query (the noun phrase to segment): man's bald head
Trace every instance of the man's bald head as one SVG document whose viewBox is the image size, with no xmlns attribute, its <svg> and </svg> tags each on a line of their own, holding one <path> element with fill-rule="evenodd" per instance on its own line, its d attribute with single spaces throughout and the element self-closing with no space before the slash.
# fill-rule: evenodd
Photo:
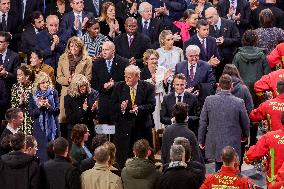
<svg viewBox="0 0 284 189">
<path fill-rule="evenodd" d="M 206 9 L 205 12 L 205 17 L 211 26 L 212 25 L 216 25 L 218 21 L 219 17 L 219 15 L 217 11 L 214 7 L 210 7 Z"/>
<path fill-rule="evenodd" d="M 137 21 L 136 19 L 132 17 L 128 17 L 125 22 L 125 27 L 126 33 L 130 35 L 134 35 L 137 31 L 138 26 L 137 25 Z"/>
<path fill-rule="evenodd" d="M 55 35 L 58 32 L 59 28 L 59 20 L 57 16 L 55 15 L 49 15 L 46 19 L 46 26 L 48 30 L 48 31 L 51 35 Z"/>
</svg>

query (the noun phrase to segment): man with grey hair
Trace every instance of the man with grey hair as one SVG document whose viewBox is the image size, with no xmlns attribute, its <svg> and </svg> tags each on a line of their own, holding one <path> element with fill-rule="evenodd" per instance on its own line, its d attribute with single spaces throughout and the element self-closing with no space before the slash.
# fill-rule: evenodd
<svg viewBox="0 0 284 189">
<path fill-rule="evenodd" d="M 116 56 L 115 51 L 115 47 L 114 43 L 110 41 L 105 41 L 102 46 L 102 59 L 100 59 L 93 64 L 92 83 L 92 87 L 100 93 L 98 111 L 98 120 L 100 124 L 114 124 L 111 119 L 112 115 L 111 106 L 111 96 L 115 82 L 124 81 L 124 71 L 127 64 L 126 62 L 122 60 L 119 56 Z"/>
<path fill-rule="evenodd" d="M 200 48 L 196 45 L 189 45 L 186 49 L 186 54 L 187 60 L 180 62 L 176 65 L 175 72 L 177 73 L 181 73 L 185 75 L 187 79 L 187 87 L 186 91 L 191 92 L 195 91 L 193 90 L 198 90 L 198 87 L 203 84 L 203 85 L 206 84 L 207 88 L 207 90 L 211 90 L 212 88 L 215 84 L 215 77 L 214 72 L 211 65 L 206 62 L 199 59 L 200 52 Z"/>
<path fill-rule="evenodd" d="M 36 36 L 36 49 L 40 50 L 42 51 L 45 58 L 44 59 L 44 63 L 49 65 L 54 68 L 55 71 L 57 68 L 58 62 L 60 55 L 64 52 L 65 46 L 67 39 L 62 33 L 59 33 L 59 20 L 57 16 L 55 15 L 49 15 L 46 19 L 46 29 L 41 31 Z"/>
<path fill-rule="evenodd" d="M 159 183 L 159 188 L 162 189 L 182 189 L 186 188 L 193 189 L 199 188 L 199 185 L 197 180 L 197 176 L 193 173 L 187 170 L 187 165 L 185 161 L 185 150 L 183 146 L 181 145 L 172 145 L 170 151 L 171 162 L 164 172 L 164 173 L 161 177 Z"/>
<path fill-rule="evenodd" d="M 146 2 L 142 2 L 139 6 L 139 7 L 138 11 L 141 16 L 141 18 L 137 19 L 138 29 L 139 32 L 143 34 L 148 36 L 151 40 L 152 48 L 157 49 L 155 48 L 159 48 L 159 35 L 163 29 L 163 26 L 161 21 L 159 20 L 161 19 L 153 18 L 152 17 L 153 13 L 152 12 L 152 6 L 150 3 Z"/>
<path fill-rule="evenodd" d="M 140 81 L 140 69 L 136 66 L 130 65 L 126 68 L 124 73 L 125 81 L 119 82 L 114 87 L 112 95 L 112 104 L 114 121 L 116 126 L 116 132 L 114 138 L 114 143 L 116 144 L 117 152 L 117 161 L 122 169 L 127 158 L 132 156 L 132 151 L 131 149 L 135 141 L 143 138 L 148 140 L 151 145 L 152 143 L 152 134 L 151 130 L 154 126 L 152 115 L 155 109 L 155 90 L 153 85 L 145 81 Z"/>
<path fill-rule="evenodd" d="M 109 150 L 105 147 L 104 146 L 100 146 L 96 148 L 94 153 L 95 153 L 96 162 L 94 167 L 82 173 L 81 178 L 82 189 L 90 189 L 94 188 L 99 189 L 106 189 L 104 188 L 113 189 L 121 189 L 123 188 L 122 183 L 120 177 L 111 172 L 109 168 L 109 164 L 108 162 L 110 158 L 110 154 Z"/>
</svg>

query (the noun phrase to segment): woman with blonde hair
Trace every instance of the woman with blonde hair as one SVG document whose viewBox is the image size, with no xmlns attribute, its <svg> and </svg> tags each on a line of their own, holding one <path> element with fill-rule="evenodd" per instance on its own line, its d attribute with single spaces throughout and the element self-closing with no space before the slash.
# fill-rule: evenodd
<svg viewBox="0 0 284 189">
<path fill-rule="evenodd" d="M 92 89 L 88 80 L 84 75 L 80 74 L 74 74 L 74 75 L 71 80 L 68 90 L 68 94 L 65 96 L 64 101 L 64 107 L 66 112 L 66 116 L 68 125 L 68 139 L 70 139 L 72 129 L 75 124 L 86 124 L 90 132 L 91 138 L 94 136 L 94 124 L 93 119 L 95 118 L 97 109 L 98 92 Z M 90 143 L 90 141 L 88 141 L 88 146 Z"/>
<path fill-rule="evenodd" d="M 33 128 L 33 135 L 36 139 L 38 143 L 38 149 L 37 154 L 41 161 L 42 162 L 47 161 L 46 147 L 49 141 L 56 139 L 59 135 L 60 131 L 57 118 L 59 113 L 59 106 L 58 93 L 53 87 L 52 82 L 50 78 L 47 74 L 43 72 L 39 72 L 36 77 L 33 88 L 32 93 L 29 100 L 30 114 L 34 121 Z"/>
<path fill-rule="evenodd" d="M 157 49 L 157 51 L 159 54 L 158 64 L 166 68 L 167 69 L 171 69 L 173 73 L 175 71 L 175 67 L 177 63 L 182 61 L 184 60 L 184 56 L 183 51 L 181 48 L 174 46 L 174 37 L 173 33 L 169 30 L 163 30 L 160 34 L 159 39 L 160 45 L 161 47 Z M 172 81 L 172 77 L 170 77 L 168 81 L 170 84 Z M 170 90 L 168 89 L 167 91 L 169 92 Z M 171 86 L 169 85 L 168 85 L 169 87 Z"/>
<path fill-rule="evenodd" d="M 67 92 L 68 88 L 73 76 L 75 73 L 85 75 L 88 81 L 91 81 L 92 75 L 92 59 L 88 54 L 85 48 L 84 49 L 84 44 L 81 38 L 77 37 L 71 37 L 68 41 L 66 48 L 65 53 L 63 53 L 59 59 L 57 71 L 57 81 L 62 87 L 60 99 L 60 108 L 59 123 L 65 123 L 66 121 L 65 111 L 64 106 L 64 98 L 67 94 Z"/>
<path fill-rule="evenodd" d="M 122 32 L 120 30 L 123 28 L 120 26 L 123 26 L 122 22 L 116 18 L 116 11 L 114 3 L 110 2 L 104 2 L 102 5 L 102 9 L 100 17 L 100 21 L 99 24 L 101 29 L 101 33 L 106 36 L 108 36 L 109 39 L 112 40 L 118 35 Z"/>
<path fill-rule="evenodd" d="M 158 64 L 159 54 L 156 50 L 152 49 L 147 49 L 143 55 L 143 60 L 145 65 L 146 65 L 141 71 L 141 80 L 144 80 L 151 83 L 155 86 L 155 94 L 156 102 L 155 111 L 153 112 L 153 116 L 155 125 L 155 129 L 157 130 L 162 128 L 162 126 L 160 122 L 160 117 L 161 103 L 163 99 L 165 92 L 164 86 L 166 86 L 168 82 L 168 78 L 174 73 L 170 70 L 172 69 L 167 69 L 164 67 Z"/>
</svg>

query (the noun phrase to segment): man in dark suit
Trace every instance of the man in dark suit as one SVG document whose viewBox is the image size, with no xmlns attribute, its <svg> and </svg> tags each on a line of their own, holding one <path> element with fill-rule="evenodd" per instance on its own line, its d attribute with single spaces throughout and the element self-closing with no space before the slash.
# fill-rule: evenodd
<svg viewBox="0 0 284 189">
<path fill-rule="evenodd" d="M 24 120 L 24 115 L 21 109 L 19 108 L 11 108 L 7 110 L 5 114 L 5 118 L 8 122 L 7 126 L 6 127 L 3 131 L 0 137 L 0 141 L 1 143 L 2 139 L 8 135 L 11 135 L 17 133 Z"/>
<path fill-rule="evenodd" d="M 10 0 L 1 0 L 0 3 L 0 22 L 1 20 L 0 27 L 0 31 L 3 31 L 8 32 L 12 35 L 12 39 L 10 42 L 10 49 L 11 49 L 17 52 L 18 48 L 18 44 L 20 40 L 20 33 L 21 31 L 19 26 L 21 23 L 20 18 L 17 13 L 11 10 L 10 9 Z"/>
<path fill-rule="evenodd" d="M 163 29 L 163 26 L 160 20 L 156 18 L 152 18 L 152 6 L 150 3 L 146 2 L 142 2 L 139 6 L 139 7 L 138 11 L 141 16 L 141 18 L 137 19 L 138 28 L 138 32 L 139 32 L 147 36 L 151 39 L 152 48 L 156 49 L 160 47 L 159 40 L 159 35 Z"/>
<path fill-rule="evenodd" d="M 194 124 L 194 120 L 197 120 L 199 115 L 198 110 L 198 104 L 197 97 L 189 92 L 185 91 L 186 85 L 186 78 L 184 74 L 176 74 L 173 79 L 173 86 L 175 90 L 175 91 L 168 94 L 168 95 L 164 96 L 163 101 L 161 106 L 160 121 L 165 125 L 171 125 L 173 116 L 172 114 L 174 105 L 178 102 L 182 102 L 187 104 L 188 106 L 188 116 L 190 116 L 189 124 L 189 128 L 195 133 L 197 134 L 197 131 L 193 124 Z"/>
<path fill-rule="evenodd" d="M 36 45 L 36 36 L 40 31 L 44 29 L 45 25 L 44 18 L 41 12 L 40 11 L 36 11 L 32 13 L 31 18 L 31 23 L 27 25 L 24 31 L 22 32 L 21 37 L 21 51 L 25 53 L 27 56 L 27 60 L 28 64 L 30 62 L 30 58 L 31 52 L 35 49 Z"/>
<path fill-rule="evenodd" d="M 252 24 L 250 23 L 251 11 L 249 3 L 247 0 L 220 0 L 217 5 L 217 9 L 220 16 L 221 17 L 232 20 L 234 22 L 235 22 L 239 30 L 241 36 L 250 26 Z"/>
<path fill-rule="evenodd" d="M 196 25 L 197 34 L 191 37 L 189 40 L 185 41 L 183 49 L 184 49 L 184 52 L 189 45 L 197 45 L 200 49 L 200 60 L 205 61 L 214 66 L 216 66 L 218 65 L 220 61 L 220 57 L 218 51 L 217 44 L 215 38 L 209 36 L 209 24 L 206 20 L 202 19 L 197 22 L 197 27 Z"/>
<path fill-rule="evenodd" d="M 72 10 L 64 15 L 61 22 L 60 26 L 64 34 L 68 36 L 68 38 L 72 36 L 76 36 L 81 37 L 85 33 L 85 29 L 84 28 L 87 21 L 93 19 L 94 17 L 93 13 L 89 12 L 83 11 L 84 7 L 83 1 L 81 0 L 71 0 L 70 3 Z"/>
<path fill-rule="evenodd" d="M 139 68 L 143 68 L 144 66 L 142 58 L 144 53 L 147 49 L 151 48 L 151 42 L 149 38 L 138 32 L 137 31 L 138 28 L 137 21 L 135 18 L 130 17 L 126 19 L 125 23 L 125 27 L 126 33 L 124 33 L 118 36 L 114 39 L 114 43 L 116 47 L 116 51 L 118 55 L 125 59 L 129 64 L 133 64 L 138 66 Z"/>
<path fill-rule="evenodd" d="M 115 3 L 115 0 L 84 0 L 84 10 L 88 12 L 92 12 L 94 16 L 95 17 L 99 17 L 101 15 L 101 11 L 102 5 L 104 2 L 110 2 L 108 1 Z"/>
<path fill-rule="evenodd" d="M 22 27 L 23 28 L 31 21 L 29 20 L 31 15 L 34 11 L 42 11 L 42 0 L 18 0 L 16 1 L 16 5 L 15 7 L 11 7 L 11 10 L 18 13 L 21 19 Z"/>
<path fill-rule="evenodd" d="M 102 55 L 103 59 L 96 61 L 93 65 L 92 84 L 93 88 L 97 90 L 99 93 L 98 117 L 99 124 L 113 124 L 111 119 L 112 115 L 111 106 L 111 95 L 113 90 L 114 82 L 124 81 L 124 70 L 127 64 L 117 56 L 115 56 L 115 46 L 112 42 L 108 41 L 103 43 L 102 48 Z"/>
<path fill-rule="evenodd" d="M 116 146 L 117 150 L 116 158 L 118 163 L 121 168 L 124 167 L 125 162 L 128 158 L 132 156 L 132 147 L 135 141 L 139 139 L 144 139 L 148 140 L 151 145 L 152 143 L 152 129 L 154 126 L 152 114 L 154 112 L 156 103 L 155 102 L 155 90 L 153 85 L 145 81 L 139 80 L 140 76 L 140 70 L 137 66 L 131 65 L 125 68 L 125 81 L 117 83 L 114 88 L 112 96 L 113 108 L 113 112 L 116 124 L 116 132 L 114 138 L 114 142 Z"/>
<path fill-rule="evenodd" d="M 7 90 L 8 94 L 11 94 L 10 90 L 11 90 L 12 85 L 16 82 L 17 70 L 20 66 L 20 60 L 18 54 L 9 49 L 8 50 L 9 43 L 11 39 L 11 35 L 10 34 L 6 32 L 0 31 L 0 75 L 0 79 L 5 81 L 6 87 L 6 92 Z"/>
<path fill-rule="evenodd" d="M 215 73 L 218 79 L 221 76 L 225 65 L 232 62 L 236 49 L 240 43 L 240 35 L 238 29 L 235 24 L 235 23 L 231 21 L 224 18 L 220 18 L 216 9 L 212 7 L 211 7 L 205 10 L 205 16 L 210 25 L 209 30 L 209 34 L 210 36 L 215 38 L 219 49 L 219 51 L 222 57 L 222 59 L 220 63 L 216 68 Z"/>
<path fill-rule="evenodd" d="M 36 35 L 36 49 L 43 51 L 44 59 L 45 64 L 47 64 L 51 66 L 56 70 L 58 63 L 59 58 L 60 56 L 64 51 L 65 45 L 67 40 L 66 36 L 59 32 L 59 20 L 57 16 L 55 15 L 49 15 L 46 20 L 46 27 L 48 28 L 40 32 Z"/>
</svg>

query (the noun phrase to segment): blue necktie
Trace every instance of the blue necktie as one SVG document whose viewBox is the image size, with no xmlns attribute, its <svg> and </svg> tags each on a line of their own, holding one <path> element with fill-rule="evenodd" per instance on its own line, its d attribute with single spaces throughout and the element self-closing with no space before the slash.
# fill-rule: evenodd
<svg viewBox="0 0 284 189">
<path fill-rule="evenodd" d="M 107 60 L 106 62 L 107 64 L 107 68 L 109 74 L 111 70 L 111 62 L 112 64 L 111 60 Z"/>
<path fill-rule="evenodd" d="M 148 36 L 149 35 L 148 30 L 148 21 L 144 21 L 144 24 L 142 29 L 142 33 Z"/>
<path fill-rule="evenodd" d="M 78 27 L 77 36 L 81 37 L 82 35 L 82 27 L 81 18 L 80 20 L 81 16 L 79 15 L 77 15 L 78 23 Z"/>
</svg>

